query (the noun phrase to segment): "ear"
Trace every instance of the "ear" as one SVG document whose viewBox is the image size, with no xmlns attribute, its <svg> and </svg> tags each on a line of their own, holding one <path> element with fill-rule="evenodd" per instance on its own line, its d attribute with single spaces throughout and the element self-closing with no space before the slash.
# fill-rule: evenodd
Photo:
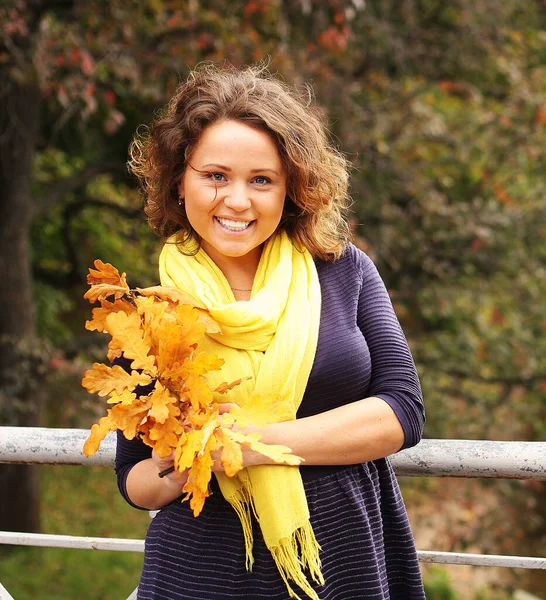
<svg viewBox="0 0 546 600">
<path fill-rule="evenodd" d="M 183 198 L 184 196 L 184 191 L 183 176 L 182 176 L 179 182 L 177 190 L 178 192 L 178 196 Z"/>
</svg>

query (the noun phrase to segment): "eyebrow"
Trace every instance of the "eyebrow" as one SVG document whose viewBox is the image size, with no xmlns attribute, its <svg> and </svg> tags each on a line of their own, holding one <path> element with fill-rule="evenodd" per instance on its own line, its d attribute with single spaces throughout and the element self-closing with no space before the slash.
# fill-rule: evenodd
<svg viewBox="0 0 546 600">
<path fill-rule="evenodd" d="M 232 169 L 226 166 L 214 163 L 210 163 L 202 166 L 201 170 L 206 170 L 210 168 L 217 168 L 224 171 L 231 172 Z M 254 173 L 265 172 L 269 172 L 273 173 L 278 176 L 280 174 L 276 170 L 269 168 L 259 168 L 257 169 L 253 169 L 249 172 Z"/>
</svg>

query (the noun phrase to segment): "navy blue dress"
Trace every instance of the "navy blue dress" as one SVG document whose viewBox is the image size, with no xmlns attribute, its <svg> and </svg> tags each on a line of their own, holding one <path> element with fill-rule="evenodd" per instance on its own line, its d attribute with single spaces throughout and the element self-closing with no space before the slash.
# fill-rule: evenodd
<svg viewBox="0 0 546 600">
<path fill-rule="evenodd" d="M 414 446 L 420 439 L 424 422 L 424 412 L 419 381 L 411 355 L 384 285 L 373 263 L 363 252 L 349 244 L 344 255 L 335 264 L 316 260 L 322 292 L 321 319 L 316 357 L 297 418 L 313 415 L 371 396 L 380 397 L 390 405 L 399 419 L 405 434 L 404 448 Z M 314 586 L 321 600 L 421 600 L 425 598 L 414 543 L 402 497 L 389 460 L 385 459 L 347 466 L 300 466 L 315 535 L 322 548 L 320 553 L 325 586 Z M 139 600 L 289 600 L 288 592 L 255 523 L 253 552 L 255 560 L 252 572 L 246 572 L 244 540 L 240 521 L 230 505 L 224 500 L 213 477 L 211 485 L 213 493 L 206 501 L 202 513 L 195 519 L 187 502 L 175 501 L 161 510 L 152 521 L 146 537 L 144 563 L 138 594 Z M 128 501 L 125 484 L 127 475 L 133 465 L 151 455 L 151 449 L 138 440 L 127 441 L 118 431 L 116 470 L 120 491 Z"/>
</svg>

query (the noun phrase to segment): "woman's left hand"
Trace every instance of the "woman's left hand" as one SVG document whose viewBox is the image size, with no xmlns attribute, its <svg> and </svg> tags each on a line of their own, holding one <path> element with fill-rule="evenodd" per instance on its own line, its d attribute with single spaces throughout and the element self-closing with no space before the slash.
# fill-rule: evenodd
<svg viewBox="0 0 546 600">
<path fill-rule="evenodd" d="M 253 450 L 249 446 L 242 446 L 243 467 L 254 466 L 264 464 L 277 464 L 267 457 Z M 236 424 L 232 424 L 230 425 L 225 425 L 225 427 L 235 431 L 240 431 L 244 433 L 258 433 L 262 435 L 264 429 L 248 426 L 242 429 Z M 212 470 L 215 471 L 224 471 L 220 458 L 221 454 L 221 450 L 216 450 L 211 453 L 212 458 L 215 460 Z M 236 403 L 220 403 L 218 405 L 219 415 L 229 413 L 232 408 L 238 406 Z"/>
</svg>

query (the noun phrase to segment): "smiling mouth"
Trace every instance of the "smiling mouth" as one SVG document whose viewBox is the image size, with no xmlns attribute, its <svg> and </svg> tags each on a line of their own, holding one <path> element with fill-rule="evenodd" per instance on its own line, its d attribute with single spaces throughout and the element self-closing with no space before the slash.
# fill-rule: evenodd
<svg viewBox="0 0 546 600">
<path fill-rule="evenodd" d="M 220 224 L 224 228 L 230 231 L 239 232 L 243 231 L 249 228 L 254 221 L 240 221 L 222 218 L 220 217 L 214 217 Z"/>
</svg>

